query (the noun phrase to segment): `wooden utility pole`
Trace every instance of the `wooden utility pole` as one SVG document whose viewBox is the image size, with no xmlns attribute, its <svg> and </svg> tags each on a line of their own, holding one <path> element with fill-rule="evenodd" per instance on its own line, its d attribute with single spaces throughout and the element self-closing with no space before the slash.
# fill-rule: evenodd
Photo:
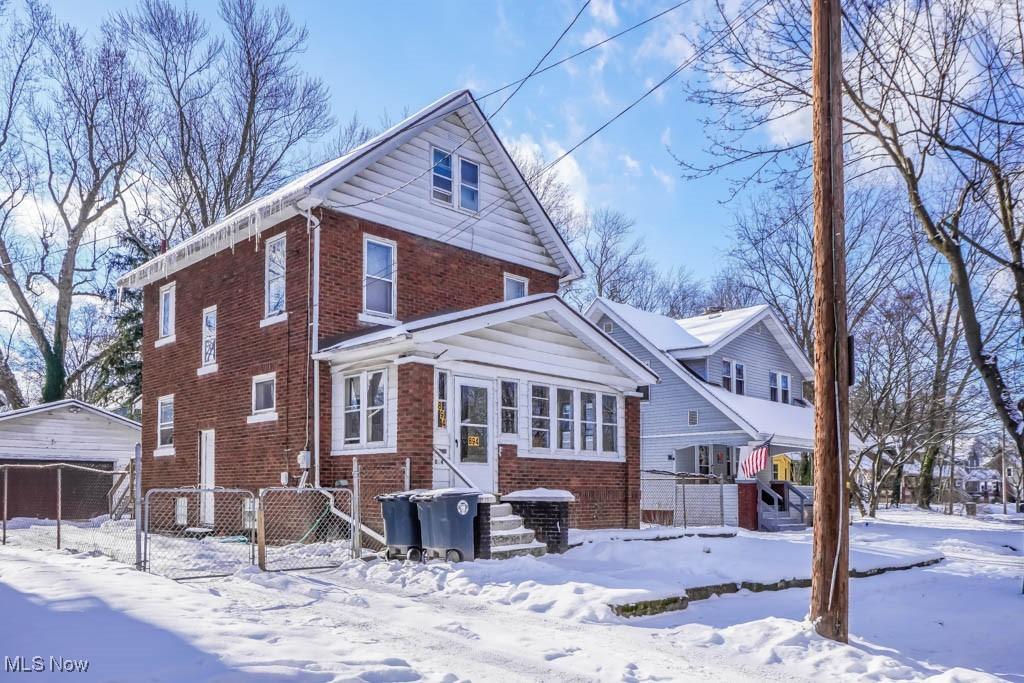
<svg viewBox="0 0 1024 683">
<path fill-rule="evenodd" d="M 849 509 L 846 483 L 848 466 L 848 399 L 849 377 L 847 345 L 845 248 L 843 175 L 840 0 L 811 0 L 812 45 L 814 264 L 814 287 L 815 434 L 812 578 L 810 616 L 817 632 L 824 637 L 843 642 L 848 642 L 848 541 Z"/>
</svg>

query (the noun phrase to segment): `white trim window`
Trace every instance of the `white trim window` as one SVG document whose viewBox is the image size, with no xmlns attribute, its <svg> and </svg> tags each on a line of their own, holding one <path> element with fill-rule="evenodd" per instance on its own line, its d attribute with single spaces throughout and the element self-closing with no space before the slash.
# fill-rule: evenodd
<svg viewBox="0 0 1024 683">
<path fill-rule="evenodd" d="M 722 369 L 721 384 L 724 389 L 740 395 L 745 395 L 745 364 L 730 360 L 722 359 Z"/>
<path fill-rule="evenodd" d="M 461 209 L 475 213 L 479 211 L 479 165 L 469 160 L 459 157 L 459 186 L 460 190 L 459 199 L 459 205 Z"/>
<path fill-rule="evenodd" d="M 596 392 L 588 391 L 581 391 L 579 395 L 580 399 L 580 450 L 587 452 L 596 452 L 598 448 L 598 417 L 597 396 Z"/>
<path fill-rule="evenodd" d="M 345 447 L 380 446 L 386 442 L 387 420 L 387 369 L 376 369 L 343 376 L 343 443 Z"/>
<path fill-rule="evenodd" d="M 528 285 L 529 281 L 527 278 L 508 273 L 505 273 L 503 278 L 504 284 L 504 300 L 507 301 L 528 296 Z"/>
<path fill-rule="evenodd" d="M 273 421 L 278 418 L 276 410 L 276 372 L 252 376 L 251 390 L 251 414 L 248 418 L 249 423 Z"/>
<path fill-rule="evenodd" d="M 286 306 L 286 234 L 280 234 L 265 241 L 265 302 L 264 319 L 270 319 L 284 314 Z"/>
<path fill-rule="evenodd" d="M 550 417 L 550 388 L 545 385 L 531 385 L 531 448 L 546 449 L 550 448 L 550 434 L 551 430 Z"/>
<path fill-rule="evenodd" d="M 619 448 L 618 443 L 618 399 L 615 395 L 601 394 L 601 406 L 602 404 L 601 418 L 602 440 L 602 451 L 606 453 L 617 453 Z"/>
<path fill-rule="evenodd" d="M 175 335 L 175 329 L 176 287 L 176 283 L 172 282 L 162 286 L 159 291 L 159 324 L 157 345 L 173 342 Z"/>
<path fill-rule="evenodd" d="M 364 246 L 363 261 L 364 265 L 363 282 L 363 309 L 366 314 L 379 317 L 394 318 L 396 307 L 397 244 L 390 240 L 364 235 Z"/>
<path fill-rule="evenodd" d="M 454 175 L 451 152 L 433 146 L 432 151 L 431 198 L 435 200 L 449 205 L 453 205 L 453 197 Z"/>
<path fill-rule="evenodd" d="M 174 426 L 174 394 L 158 397 L 157 420 L 157 455 L 172 455 L 174 452 L 174 440 L 173 436 Z"/>
<path fill-rule="evenodd" d="M 217 306 L 211 306 L 204 309 L 202 313 L 201 369 L 211 371 L 216 370 L 217 364 Z"/>
<path fill-rule="evenodd" d="M 500 380 L 500 434 L 518 434 L 518 382 L 510 380 Z"/>
<path fill-rule="evenodd" d="M 791 379 L 790 374 L 773 371 L 769 371 L 769 386 L 770 400 L 789 404 L 791 397 Z"/>
<path fill-rule="evenodd" d="M 574 450 L 574 398 L 572 389 L 556 388 L 557 439 L 556 446 L 557 450 Z"/>
</svg>

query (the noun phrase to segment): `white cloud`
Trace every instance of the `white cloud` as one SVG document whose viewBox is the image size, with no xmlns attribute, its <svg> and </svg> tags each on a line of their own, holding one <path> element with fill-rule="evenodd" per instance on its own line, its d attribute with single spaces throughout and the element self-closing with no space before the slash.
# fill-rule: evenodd
<svg viewBox="0 0 1024 683">
<path fill-rule="evenodd" d="M 662 132 L 660 137 L 660 141 L 663 146 L 671 146 L 671 127 L 666 127 Z"/>
<path fill-rule="evenodd" d="M 654 97 L 659 104 L 664 102 L 666 91 L 664 87 L 660 87 L 652 93 Z M 645 89 L 649 90 L 655 86 L 657 82 L 653 78 L 649 77 L 645 79 L 644 85 Z"/>
<path fill-rule="evenodd" d="M 569 187 L 573 197 L 573 204 L 577 210 L 585 210 L 588 202 L 589 190 L 589 182 L 579 163 L 571 155 L 560 161 L 550 172 L 555 174 L 558 180 L 564 183 Z M 546 138 L 539 142 L 529 133 L 524 133 L 510 140 L 510 148 L 516 153 L 520 153 L 524 156 L 534 161 L 542 160 L 550 162 L 562 155 L 566 150 L 562 145 L 553 140 Z"/>
<path fill-rule="evenodd" d="M 622 154 L 620 157 L 627 171 L 631 175 L 642 175 L 642 172 L 640 162 L 628 154 Z"/>
<path fill-rule="evenodd" d="M 613 27 L 618 25 L 619 21 L 613 0 L 591 0 L 589 7 L 589 12 L 594 18 L 600 22 Z"/>
<path fill-rule="evenodd" d="M 693 52 L 693 48 L 690 42 L 685 36 L 688 32 L 692 33 L 696 28 L 695 22 L 684 19 L 677 13 L 672 13 L 663 18 L 641 44 L 634 55 L 639 59 L 652 59 L 665 61 L 673 65 L 677 65 L 690 58 Z"/>
<path fill-rule="evenodd" d="M 663 172 L 651 164 L 650 169 L 655 178 L 661 183 L 667 192 L 671 192 L 674 191 L 676 179 L 672 176 Z"/>
</svg>

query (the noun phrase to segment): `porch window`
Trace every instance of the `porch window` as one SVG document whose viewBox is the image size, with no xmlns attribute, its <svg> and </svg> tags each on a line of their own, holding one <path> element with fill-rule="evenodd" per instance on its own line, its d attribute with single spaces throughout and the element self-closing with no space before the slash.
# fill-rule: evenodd
<svg viewBox="0 0 1024 683">
<path fill-rule="evenodd" d="M 546 449 L 550 447 L 550 389 L 546 386 L 534 384 L 531 388 L 531 444 L 533 448 Z"/>
<path fill-rule="evenodd" d="M 698 473 L 706 475 L 711 473 L 711 447 L 706 445 L 698 446 Z"/>
<path fill-rule="evenodd" d="M 503 381 L 500 382 L 501 394 L 501 417 L 500 422 L 502 434 L 514 434 L 518 433 L 518 383 L 514 381 Z"/>
<path fill-rule="evenodd" d="M 169 395 L 158 398 L 158 435 L 157 444 L 158 448 L 173 448 L 174 399 L 174 395 Z"/>
<path fill-rule="evenodd" d="M 160 288 L 159 309 L 159 341 L 165 340 L 170 341 L 175 333 L 175 305 L 176 283 L 171 282 Z"/>
<path fill-rule="evenodd" d="M 448 376 L 446 372 L 442 371 L 436 371 L 436 426 L 439 428 L 447 428 L 448 389 Z"/>
<path fill-rule="evenodd" d="M 460 175 L 459 179 L 460 189 L 460 208 L 474 212 L 479 211 L 479 168 L 477 164 L 465 159 L 460 158 Z"/>
<path fill-rule="evenodd" d="M 343 443 L 347 446 L 359 445 L 372 446 L 381 445 L 385 442 L 386 424 L 386 395 L 387 373 L 385 368 L 348 375 L 343 378 L 344 401 L 343 408 Z"/>
<path fill-rule="evenodd" d="M 286 238 L 283 233 L 266 241 L 265 270 L 265 307 L 264 318 L 269 318 L 284 313 L 285 309 Z"/>
<path fill-rule="evenodd" d="M 374 315 L 388 317 L 395 317 L 396 292 L 395 288 L 396 274 L 395 254 L 396 246 L 392 241 L 364 236 L 364 245 L 363 302 L 365 312 Z"/>
<path fill-rule="evenodd" d="M 432 148 L 432 198 L 449 205 L 453 204 L 453 178 L 452 159 L 450 153 L 438 148 Z"/>
<path fill-rule="evenodd" d="M 527 296 L 528 292 L 528 279 L 507 273 L 504 273 L 504 300 L 507 301 Z"/>
<path fill-rule="evenodd" d="M 217 363 L 217 348 L 216 341 L 217 319 L 217 306 L 212 306 L 204 309 L 202 316 L 202 368 L 213 368 Z"/>
<path fill-rule="evenodd" d="M 598 449 L 597 438 L 597 395 L 592 392 L 580 392 L 580 446 L 582 451 L 595 451 Z"/>
<path fill-rule="evenodd" d="M 617 452 L 618 448 L 617 430 L 618 422 L 617 397 L 612 395 L 601 395 L 602 405 L 601 417 L 602 427 L 602 451 L 612 453 Z"/>
<path fill-rule="evenodd" d="M 574 450 L 574 417 L 573 394 L 573 390 L 558 388 L 557 393 L 558 439 L 558 448 L 565 450 Z"/>
</svg>

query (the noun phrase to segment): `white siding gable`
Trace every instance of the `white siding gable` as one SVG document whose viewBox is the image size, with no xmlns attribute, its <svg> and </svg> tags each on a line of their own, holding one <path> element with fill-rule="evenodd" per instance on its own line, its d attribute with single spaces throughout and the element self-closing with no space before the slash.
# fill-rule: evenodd
<svg viewBox="0 0 1024 683">
<path fill-rule="evenodd" d="M 37 411 L 0 422 L 0 459 L 110 461 L 126 464 L 133 456 L 135 443 L 141 438 L 141 430 L 121 421 L 113 419 L 85 410 L 73 412 L 65 405 L 49 410 Z"/>
<path fill-rule="evenodd" d="M 509 192 L 503 174 L 509 172 L 498 161 L 504 153 L 494 147 L 483 129 L 472 139 L 467 139 L 476 128 L 460 113 L 453 112 L 330 191 L 326 198 L 326 206 L 341 212 L 537 269 L 557 274 L 560 270 L 548 250 L 542 243 L 521 207 Z M 435 146 L 453 154 L 453 166 L 460 156 L 479 165 L 480 174 L 479 187 L 479 214 L 459 209 L 456 195 L 455 206 L 447 206 L 431 199 L 431 150 Z"/>
</svg>

